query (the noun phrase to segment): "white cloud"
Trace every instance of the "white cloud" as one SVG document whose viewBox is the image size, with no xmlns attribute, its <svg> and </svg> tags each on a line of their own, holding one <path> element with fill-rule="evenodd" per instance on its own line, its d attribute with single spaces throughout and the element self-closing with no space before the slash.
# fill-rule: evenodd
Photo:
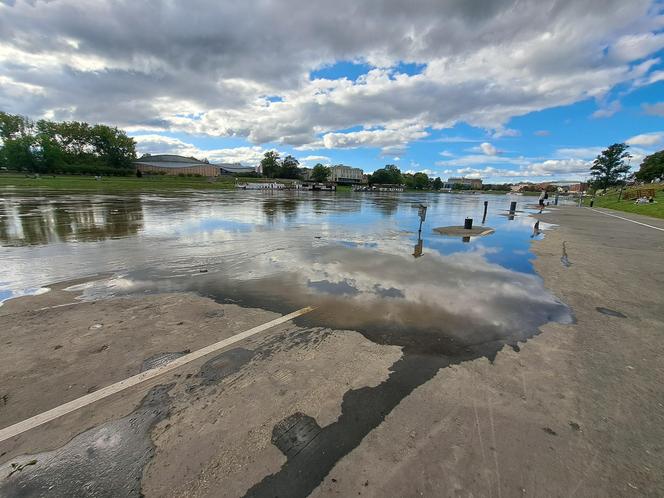
<svg viewBox="0 0 664 498">
<path fill-rule="evenodd" d="M 408 142 L 426 137 L 428 133 L 418 126 L 407 126 L 402 128 L 386 129 L 374 129 L 343 133 L 327 133 L 322 137 L 322 146 L 327 149 L 351 148 L 366 147 L 374 147 L 381 148 L 383 155 L 392 155 L 396 153 L 402 153 L 405 149 Z M 319 142 L 313 145 L 301 147 L 303 149 L 312 148 L 316 148 L 321 145 Z"/>
<path fill-rule="evenodd" d="M 613 45 L 611 49 L 611 55 L 624 62 L 634 61 L 645 57 L 664 48 L 664 34 L 660 33 L 641 33 L 627 35 L 620 37 Z"/>
<path fill-rule="evenodd" d="M 520 136 L 522 134 L 519 130 L 507 128 L 498 128 L 500 129 L 494 131 L 492 135 L 493 138 L 516 137 Z"/>
<path fill-rule="evenodd" d="M 327 156 L 319 155 L 310 155 L 299 159 L 300 163 L 317 163 L 328 164 L 331 162 L 331 158 Z"/>
<path fill-rule="evenodd" d="M 654 132 L 634 136 L 626 140 L 626 144 L 633 146 L 654 146 L 659 144 L 664 141 L 664 132 Z"/>
<path fill-rule="evenodd" d="M 664 101 L 659 103 L 651 104 L 643 104 L 642 107 L 645 113 L 649 115 L 664 117 Z"/>
<path fill-rule="evenodd" d="M 462 156 L 447 160 L 439 161 L 435 163 L 437 166 L 448 167 L 459 167 L 483 165 L 489 164 L 494 165 L 502 164 L 507 165 L 517 166 L 529 164 L 530 160 L 523 157 L 491 156 L 475 154 L 470 155 Z"/>
<path fill-rule="evenodd" d="M 556 151 L 556 156 L 560 158 L 589 159 L 593 159 L 603 151 L 603 147 L 579 147 L 577 148 L 561 148 Z"/>
<path fill-rule="evenodd" d="M 489 166 L 482 168 L 465 167 L 456 169 L 456 173 L 471 178 L 476 178 L 491 179 L 507 181 L 534 179 L 550 179 L 563 176 L 567 179 L 577 179 L 587 176 L 590 166 L 590 162 L 577 159 L 571 159 L 557 160 L 553 159 L 540 162 L 533 162 L 525 164 L 518 169 L 502 169 Z"/>
<path fill-rule="evenodd" d="M 211 163 L 234 163 L 238 162 L 247 165 L 256 166 L 263 157 L 266 150 L 259 146 L 216 149 L 202 149 L 178 139 L 157 134 L 134 135 L 133 137 L 137 145 L 137 152 L 140 154 L 146 153 L 153 154 L 174 154 L 201 159 L 207 158 Z"/>
<path fill-rule="evenodd" d="M 0 46 L 0 73 L 8 84 L 0 85 L 0 109 L 32 115 L 110 123 L 138 132 L 159 131 L 244 138 L 255 144 L 288 144 L 302 149 L 376 147 L 390 155 L 427 136 L 426 129 L 445 129 L 462 122 L 494 131 L 494 137 L 512 137 L 516 132 L 504 126 L 513 117 L 590 98 L 603 99 L 616 84 L 648 84 L 664 77 L 664 72 L 653 71 L 656 60 L 642 60 L 663 46 L 661 19 L 654 15 L 654 0 L 559 0 L 555 9 L 543 8 L 541 0 L 499 0 L 483 3 L 455 1 L 387 2 L 377 9 L 373 3 L 344 0 L 328 3 L 293 0 L 287 10 L 278 2 L 220 2 L 200 0 L 196 3 L 195 29 L 185 29 L 181 21 L 192 14 L 191 3 L 175 0 L 160 6 L 158 23 L 154 19 L 154 7 L 148 2 L 103 2 L 64 0 L 54 2 L 19 1 L 1 4 L 3 36 Z M 354 80 L 309 78 L 311 70 L 346 60 L 365 62 L 374 69 Z M 420 74 L 397 74 L 395 67 L 402 61 L 423 63 Z M 338 12 L 354 12 L 340 21 Z"/>
<path fill-rule="evenodd" d="M 419 169 L 409 169 L 405 171 L 404 172 L 404 173 L 411 174 L 420 173 L 424 173 L 431 177 L 435 177 L 439 175 L 439 173 L 433 170 L 429 169 L 421 169 L 417 168 Z"/>
<path fill-rule="evenodd" d="M 480 145 L 480 147 L 483 153 L 490 156 L 494 156 L 498 154 L 498 149 L 490 143 L 486 142 L 485 142 Z"/>
<path fill-rule="evenodd" d="M 621 103 L 617 99 L 613 101 L 609 102 L 604 105 L 597 110 L 592 113 L 591 117 L 596 118 L 607 118 L 612 116 L 621 110 Z"/>
</svg>

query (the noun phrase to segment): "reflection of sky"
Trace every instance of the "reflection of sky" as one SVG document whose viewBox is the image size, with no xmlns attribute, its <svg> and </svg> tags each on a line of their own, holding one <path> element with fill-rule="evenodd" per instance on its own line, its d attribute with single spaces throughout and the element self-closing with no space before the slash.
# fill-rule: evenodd
<svg viewBox="0 0 664 498">
<path fill-rule="evenodd" d="M 410 257 L 417 239 L 419 202 L 428 205 L 427 219 L 423 226 L 424 257 L 443 265 L 450 261 L 435 257 L 466 253 L 470 261 L 479 256 L 484 263 L 523 273 L 533 273 L 529 251 L 534 220 L 521 212 L 513 221 L 503 216 L 511 199 L 505 196 L 451 194 L 351 194 L 263 192 L 198 192 L 169 194 L 87 195 L 49 194 L 36 198 L 15 190 L 6 194 L 0 207 L 0 250 L 7 275 L 0 287 L 5 297 L 8 291 L 23 293 L 49 283 L 106 271 L 131 271 L 151 268 L 176 273 L 196 273 L 200 267 L 212 268 L 220 264 L 226 277 L 267 278 L 281 272 L 300 271 L 313 283 L 327 281 L 331 285 L 352 280 L 352 275 L 330 279 L 330 261 L 324 265 L 314 257 L 323 249 L 335 246 L 396 256 L 416 283 L 424 266 Z M 462 225 L 465 217 L 473 217 L 475 226 L 481 224 L 484 200 L 490 202 L 486 225 L 497 229 L 493 235 L 471 239 L 469 243 L 435 234 L 432 229 L 439 226 Z M 394 289 L 393 295 L 407 295 L 401 282 L 381 282 L 379 271 L 366 285 L 368 289 Z M 339 261 L 339 269 L 349 262 Z"/>
</svg>

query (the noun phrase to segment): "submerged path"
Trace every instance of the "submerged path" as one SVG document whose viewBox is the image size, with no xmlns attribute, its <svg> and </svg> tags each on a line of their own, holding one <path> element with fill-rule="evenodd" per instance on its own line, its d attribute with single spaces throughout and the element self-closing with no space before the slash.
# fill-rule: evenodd
<svg viewBox="0 0 664 498">
<path fill-rule="evenodd" d="M 391 330 L 339 331 L 316 325 L 316 311 L 296 324 L 279 324 L 269 335 L 250 337 L 237 348 L 187 363 L 150 383 L 151 391 L 137 385 L 0 443 L 0 496 L 76 495 L 169 496 L 562 496 L 662 496 L 664 479 L 660 469 L 664 445 L 664 274 L 664 234 L 657 230 L 585 208 L 555 208 L 540 218 L 558 226 L 534 243 L 536 269 L 546 284 L 574 312 L 574 324 L 547 322 L 518 344 L 503 340 L 469 344 L 462 335 L 440 338 L 432 332 L 406 338 Z M 119 298 L 71 306 L 71 293 L 55 291 L 11 302 L 0 310 L 0 428 L 11 425 L 169 360 L 279 318 L 272 312 L 219 303 L 188 293 Z"/>
</svg>

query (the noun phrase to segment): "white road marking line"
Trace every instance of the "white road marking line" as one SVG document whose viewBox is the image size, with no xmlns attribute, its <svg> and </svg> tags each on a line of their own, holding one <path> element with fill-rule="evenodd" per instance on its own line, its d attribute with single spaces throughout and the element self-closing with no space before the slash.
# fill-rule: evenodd
<svg viewBox="0 0 664 498">
<path fill-rule="evenodd" d="M 664 231 L 664 228 L 661 228 L 650 225 L 630 219 L 619 216 L 601 211 L 593 208 L 587 207 L 586 208 L 592 211 L 596 212 L 609 216 L 617 218 L 634 223 L 640 225 L 648 227 L 656 230 L 663 231 Z"/>
<path fill-rule="evenodd" d="M 0 443 L 20 434 L 114 394 L 178 368 L 188 363 L 273 327 L 284 323 L 312 311 L 317 308 L 309 306 L 278 318 L 210 345 L 178 358 L 167 364 L 141 373 L 105 387 L 25 420 L 0 430 Z"/>
<path fill-rule="evenodd" d="M 40 311 L 52 309 L 56 309 L 57 308 L 71 306 L 81 304 L 90 301 L 82 301 L 78 302 L 74 302 L 51 306 L 39 308 L 34 311 Z"/>
</svg>

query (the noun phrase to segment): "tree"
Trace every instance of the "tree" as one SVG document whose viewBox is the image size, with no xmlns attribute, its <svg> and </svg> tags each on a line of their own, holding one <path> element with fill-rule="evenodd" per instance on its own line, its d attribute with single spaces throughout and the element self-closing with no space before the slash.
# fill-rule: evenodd
<svg viewBox="0 0 664 498">
<path fill-rule="evenodd" d="M 616 143 L 601 152 L 594 161 L 589 173 L 595 178 L 595 185 L 605 189 L 612 185 L 616 185 L 619 181 L 620 175 L 629 171 L 629 165 L 625 164 L 625 160 L 632 157 L 627 151 L 628 145 L 621 143 Z"/>
<path fill-rule="evenodd" d="M 646 157 L 641 164 L 639 171 L 635 175 L 638 180 L 646 182 L 650 182 L 659 178 L 664 178 L 664 150 L 662 150 Z"/>
<path fill-rule="evenodd" d="M 274 151 L 268 151 L 264 153 L 264 157 L 261 161 L 260 164 L 263 175 L 269 178 L 274 178 L 278 177 L 281 168 L 280 161 L 280 157 L 278 152 Z"/>
<path fill-rule="evenodd" d="M 319 182 L 326 182 L 331 173 L 331 169 L 319 163 L 313 167 L 311 176 L 314 181 Z"/>
<path fill-rule="evenodd" d="M 419 190 L 427 189 L 429 186 L 429 179 L 427 174 L 422 172 L 418 172 L 413 175 L 414 183 L 414 187 Z"/>
<path fill-rule="evenodd" d="M 295 179 L 299 178 L 300 174 L 299 169 L 299 162 L 292 155 L 288 155 L 282 160 L 281 164 L 279 176 L 285 179 Z"/>
<path fill-rule="evenodd" d="M 437 177 L 433 182 L 433 187 L 435 190 L 439 190 L 443 188 L 444 183 L 442 181 L 440 177 Z"/>
<path fill-rule="evenodd" d="M 32 172 L 39 172 L 40 168 L 40 163 L 36 148 L 36 141 L 34 131 L 34 123 L 27 118 L 22 116 L 8 114 L 0 111 L 0 166 L 10 169 L 21 170 L 26 170 Z"/>
<path fill-rule="evenodd" d="M 104 125 L 92 125 L 82 122 L 57 122 L 42 120 L 35 123 L 24 117 L 0 112 L 0 164 L 10 169 L 25 170 L 36 172 L 62 172 L 92 174 L 127 174 L 133 170 L 133 162 L 135 158 L 135 142 L 124 131 Z"/>
<path fill-rule="evenodd" d="M 371 175 L 369 179 L 369 183 L 374 184 L 396 184 L 400 185 L 404 183 L 404 179 L 398 167 L 394 165 L 386 165 L 385 167 L 377 170 Z"/>
</svg>

